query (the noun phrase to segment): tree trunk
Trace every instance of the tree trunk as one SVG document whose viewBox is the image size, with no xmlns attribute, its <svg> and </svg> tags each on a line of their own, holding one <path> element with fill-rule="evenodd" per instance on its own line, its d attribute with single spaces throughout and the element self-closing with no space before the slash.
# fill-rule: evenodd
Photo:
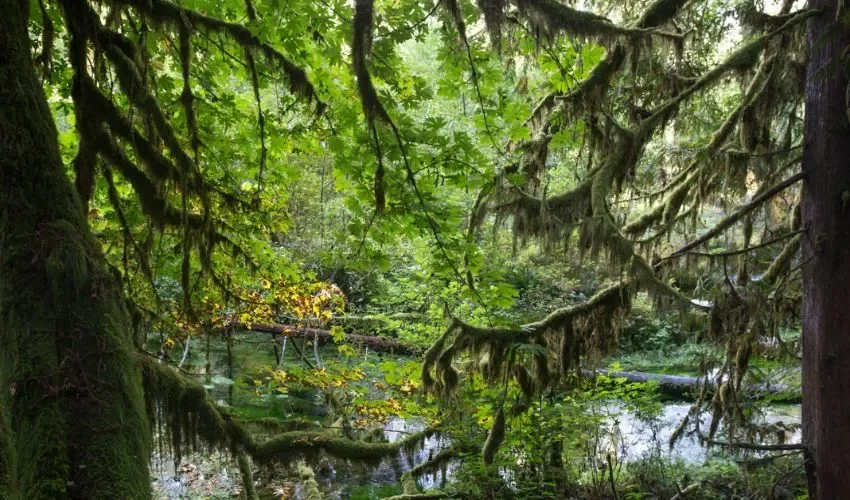
<svg viewBox="0 0 850 500">
<path fill-rule="evenodd" d="M 150 498 L 149 470 L 150 431 L 129 313 L 125 307 L 120 287 L 88 229 L 81 204 L 60 160 L 55 124 L 33 66 L 28 33 L 29 0 L 1 0 L 0 5 L 0 187 L 0 498 Z"/>
<path fill-rule="evenodd" d="M 810 6 L 821 10 L 821 14 L 810 21 L 808 28 L 809 53 L 805 94 L 805 144 L 803 166 L 806 176 L 802 204 L 803 221 L 806 232 L 803 243 L 803 434 L 808 456 L 807 469 L 811 498 L 826 499 L 850 498 L 850 481 L 843 477 L 850 469 L 850 339 L 850 133 L 846 97 L 848 79 L 842 54 L 850 44 L 850 29 L 839 21 L 838 0 L 810 0 Z"/>
</svg>

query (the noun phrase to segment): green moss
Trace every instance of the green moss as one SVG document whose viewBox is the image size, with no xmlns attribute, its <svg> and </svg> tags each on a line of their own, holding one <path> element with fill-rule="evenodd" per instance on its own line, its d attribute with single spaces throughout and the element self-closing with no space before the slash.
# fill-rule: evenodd
<svg viewBox="0 0 850 500">
<path fill-rule="evenodd" d="M 401 482 L 404 494 L 415 494 L 419 493 L 419 489 L 417 481 L 410 471 L 408 471 L 403 474 L 401 478 Z"/>
<path fill-rule="evenodd" d="M 689 0 L 656 0 L 646 8 L 639 21 L 636 23 L 638 27 L 645 28 L 659 26 L 674 17 L 677 13 Z"/>
<path fill-rule="evenodd" d="M 539 33 L 550 38 L 563 33 L 587 37 L 597 36 L 601 37 L 622 36 L 634 34 L 631 29 L 619 27 L 606 18 L 592 13 L 571 8 L 565 4 L 551 0 L 520 0 L 517 4 L 519 14 L 525 18 L 537 29 Z"/>
<path fill-rule="evenodd" d="M 166 438 L 175 457 L 175 461 L 179 462 L 185 450 L 197 451 L 202 447 L 225 449 L 237 456 L 252 449 L 252 440 L 245 430 L 234 421 L 226 410 L 218 407 L 210 400 L 203 386 L 182 376 L 170 368 L 145 358 L 141 363 L 144 371 L 144 388 L 151 422 Z"/>
<path fill-rule="evenodd" d="M 297 471 L 304 485 L 304 496 L 305 500 L 322 500 L 323 496 L 316 480 L 314 472 L 312 468 L 308 466 L 305 462 L 301 461 L 297 467 Z"/>
<path fill-rule="evenodd" d="M 394 442 L 364 442 L 338 437 L 332 434 L 323 432 L 295 431 L 280 434 L 258 445 L 253 449 L 252 455 L 259 463 L 268 463 L 278 460 L 286 460 L 296 455 L 311 454 L 323 451 L 335 457 L 370 462 L 377 462 L 400 451 L 418 447 L 427 436 L 427 432 L 416 433 Z"/>
<path fill-rule="evenodd" d="M 763 280 L 767 283 L 772 283 L 776 281 L 779 276 L 787 270 L 793 258 L 797 253 L 800 248 L 801 242 L 801 235 L 797 234 L 783 248 L 779 255 L 772 261 L 769 267 L 763 276 Z"/>
<path fill-rule="evenodd" d="M 237 462 L 242 482 L 244 496 L 246 500 L 258 500 L 258 496 L 255 488 L 251 463 L 249 458 L 245 453 L 237 455 Z"/>
<path fill-rule="evenodd" d="M 0 20 L 0 79 L 6 83 L 0 89 L 0 109 L 3 131 L 0 135 L 0 168 L 4 181 L 0 187 L 0 256 L 0 311 L 0 375 L 3 439 L 0 446 L 14 449 L 13 461 L 5 454 L 6 481 L 15 482 L 9 489 L 27 498 L 146 498 L 150 496 L 149 456 L 150 440 L 141 387 L 141 374 L 135 362 L 132 323 L 121 290 L 89 232 L 79 198 L 67 176 L 59 152 L 56 131 L 44 93 L 33 68 L 27 33 L 27 5 L 16 1 L 8 6 Z M 74 31 L 68 45 L 80 48 L 84 39 Z"/>
<path fill-rule="evenodd" d="M 500 408 L 497 412 L 494 421 L 482 450 L 482 457 L 485 465 L 491 465 L 494 460 L 495 454 L 503 441 L 505 436 L 505 417 L 503 409 Z"/>
</svg>

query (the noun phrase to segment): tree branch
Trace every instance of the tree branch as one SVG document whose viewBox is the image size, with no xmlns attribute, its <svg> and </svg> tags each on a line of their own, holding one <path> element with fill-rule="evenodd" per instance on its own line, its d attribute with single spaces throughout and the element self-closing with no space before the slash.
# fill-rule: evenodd
<svg viewBox="0 0 850 500">
<path fill-rule="evenodd" d="M 804 178 L 805 174 L 803 172 L 799 172 L 771 187 L 756 197 L 748 203 L 740 207 L 726 218 L 721 221 L 708 231 L 692 242 L 686 244 L 665 258 L 665 260 L 672 258 L 689 251 L 705 243 L 720 234 L 739 220 L 745 215 L 753 210 L 772 197 Z"/>
</svg>

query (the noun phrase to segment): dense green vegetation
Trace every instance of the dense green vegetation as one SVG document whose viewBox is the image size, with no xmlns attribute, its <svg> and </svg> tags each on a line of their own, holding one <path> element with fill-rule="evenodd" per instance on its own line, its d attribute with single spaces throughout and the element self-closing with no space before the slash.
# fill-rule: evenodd
<svg viewBox="0 0 850 500">
<path fill-rule="evenodd" d="M 842 54 L 816 78 L 810 68 L 811 28 L 829 18 L 841 48 L 849 16 L 790 1 L 666 0 L 560 2 L 556 0 L 107 0 L 4 0 L 0 27 L 0 190 L 0 498 L 421 498 L 831 498 L 841 490 L 809 437 L 801 437 L 800 397 L 808 423 L 831 420 L 800 386 L 833 357 L 800 367 L 805 345 L 804 269 L 833 237 L 806 233 L 803 188 L 806 100 L 821 78 L 847 80 Z M 847 375 L 830 378 L 839 391 Z"/>
</svg>

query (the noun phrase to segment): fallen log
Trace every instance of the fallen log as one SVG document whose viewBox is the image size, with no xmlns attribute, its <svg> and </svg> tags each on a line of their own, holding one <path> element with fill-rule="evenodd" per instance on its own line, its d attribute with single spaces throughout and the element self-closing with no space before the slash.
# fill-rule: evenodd
<svg viewBox="0 0 850 500">
<path fill-rule="evenodd" d="M 294 337 L 305 337 L 318 340 L 322 344 L 333 340 L 329 330 L 311 328 L 279 323 L 254 323 L 230 322 L 227 328 Z M 391 338 L 345 333 L 345 341 L 362 344 L 377 352 L 386 352 L 405 355 L 413 355 L 418 354 L 418 350 Z"/>
<path fill-rule="evenodd" d="M 654 381 L 658 383 L 659 392 L 670 397 L 685 399 L 697 399 L 701 378 L 685 376 L 668 375 L 642 372 L 616 371 L 604 369 L 596 370 L 582 370 L 585 376 L 591 377 L 595 374 L 605 375 L 614 378 L 625 378 L 628 382 L 639 383 Z M 759 384 L 746 386 L 742 389 L 746 394 L 758 399 L 772 397 L 779 401 L 791 403 L 800 401 L 800 394 L 787 385 L 783 384 Z"/>
</svg>

